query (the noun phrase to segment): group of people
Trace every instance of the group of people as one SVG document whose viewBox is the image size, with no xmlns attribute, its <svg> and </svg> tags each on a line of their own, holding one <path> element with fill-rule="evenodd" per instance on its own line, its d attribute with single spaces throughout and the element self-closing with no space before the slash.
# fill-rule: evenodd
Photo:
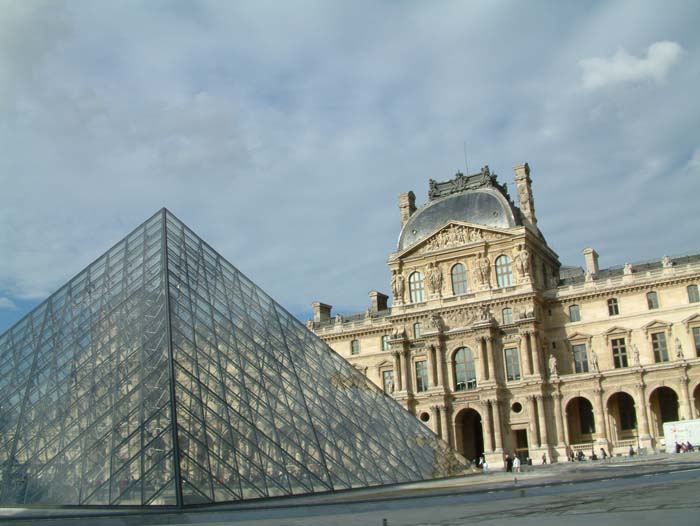
<svg viewBox="0 0 700 526">
<path fill-rule="evenodd" d="M 675 450 L 677 454 L 680 453 L 692 452 L 696 450 L 695 449 L 694 447 L 690 442 L 690 441 L 685 442 L 687 443 L 682 443 L 676 442 L 675 445 Z"/>
<path fill-rule="evenodd" d="M 521 461 L 519 457 L 515 455 L 511 456 L 508 454 L 506 454 L 505 459 L 505 466 L 507 472 L 514 472 L 521 473 Z"/>
<path fill-rule="evenodd" d="M 591 455 L 587 457 L 580 449 L 578 452 L 570 451 L 568 457 L 569 461 L 573 462 L 576 461 L 580 462 L 588 460 L 596 460 L 600 459 L 604 460 L 610 456 L 602 446 L 600 449 L 600 457 L 595 452 L 595 450 L 591 450 Z M 632 448 L 630 455 L 634 455 L 634 451 Z"/>
</svg>

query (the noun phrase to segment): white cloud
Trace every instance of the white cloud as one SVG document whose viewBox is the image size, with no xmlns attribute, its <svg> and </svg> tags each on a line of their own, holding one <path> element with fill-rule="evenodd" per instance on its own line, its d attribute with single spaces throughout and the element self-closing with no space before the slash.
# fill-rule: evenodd
<svg viewBox="0 0 700 526">
<path fill-rule="evenodd" d="M 679 61 L 684 50 L 678 43 L 669 41 L 659 41 L 649 46 L 646 57 L 639 58 L 628 53 L 625 49 L 621 48 L 611 57 L 593 57 L 580 60 L 579 64 L 582 69 L 582 83 L 584 88 L 592 90 L 610 85 L 639 82 L 652 80 L 658 83 L 665 81 L 671 68 Z"/>
<path fill-rule="evenodd" d="M 0 297 L 0 310 L 17 310 L 18 308 L 16 304 L 10 299 L 6 297 Z"/>
</svg>

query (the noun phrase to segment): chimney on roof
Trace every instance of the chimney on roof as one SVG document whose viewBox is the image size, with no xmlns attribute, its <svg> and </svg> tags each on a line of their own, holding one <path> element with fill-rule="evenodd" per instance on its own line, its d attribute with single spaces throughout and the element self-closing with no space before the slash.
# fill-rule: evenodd
<svg viewBox="0 0 700 526">
<path fill-rule="evenodd" d="M 369 294 L 371 305 L 370 310 L 374 313 L 387 309 L 388 296 L 384 294 L 377 291 L 370 291 Z"/>
<path fill-rule="evenodd" d="M 515 176 L 515 181 L 518 197 L 519 207 L 524 217 L 530 224 L 534 228 L 536 228 L 537 222 L 535 214 L 534 198 L 532 192 L 532 182 L 530 176 L 530 169 L 528 163 L 514 166 Z"/>
<path fill-rule="evenodd" d="M 332 306 L 327 304 L 322 303 L 317 301 L 312 303 L 313 311 L 314 314 L 313 321 L 317 323 L 327 321 L 329 321 L 331 317 L 331 312 Z"/>
<path fill-rule="evenodd" d="M 599 255 L 594 249 L 590 248 L 586 248 L 582 251 L 585 258 L 586 270 L 590 275 L 595 276 L 599 271 L 598 259 Z"/>
<path fill-rule="evenodd" d="M 404 226 L 412 214 L 416 211 L 415 200 L 415 194 L 411 191 L 404 193 L 399 194 L 399 205 L 401 216 L 401 223 L 402 227 Z"/>
</svg>

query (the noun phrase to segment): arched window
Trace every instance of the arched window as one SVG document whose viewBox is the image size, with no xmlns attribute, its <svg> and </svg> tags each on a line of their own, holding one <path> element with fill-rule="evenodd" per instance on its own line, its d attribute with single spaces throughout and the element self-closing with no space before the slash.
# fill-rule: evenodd
<svg viewBox="0 0 700 526">
<path fill-rule="evenodd" d="M 421 272 L 417 271 L 412 273 L 409 277 L 409 289 L 410 299 L 411 303 L 416 303 L 425 301 L 424 296 L 424 288 L 423 277 Z"/>
<path fill-rule="evenodd" d="M 452 290 L 454 295 L 459 295 L 468 293 L 467 280 L 467 275 L 465 265 L 458 263 L 453 266 L 451 270 Z"/>
<path fill-rule="evenodd" d="M 503 324 L 505 325 L 514 323 L 513 322 L 513 313 L 511 308 L 505 308 L 502 310 L 502 314 Z"/>
<path fill-rule="evenodd" d="M 474 361 L 472 353 L 469 348 L 464 347 L 457 350 L 454 356 L 455 386 L 456 391 L 475 389 L 477 385 L 476 373 Z"/>
<path fill-rule="evenodd" d="M 513 282 L 512 264 L 510 258 L 506 255 L 502 255 L 496 259 L 495 265 L 497 284 L 498 287 L 505 287 L 512 286 Z"/>
</svg>

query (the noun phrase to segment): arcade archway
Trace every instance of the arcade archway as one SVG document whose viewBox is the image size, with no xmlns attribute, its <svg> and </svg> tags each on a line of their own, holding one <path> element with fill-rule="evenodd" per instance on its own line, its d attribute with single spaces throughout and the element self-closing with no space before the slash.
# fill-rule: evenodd
<svg viewBox="0 0 700 526">
<path fill-rule="evenodd" d="M 595 422 L 592 404 L 589 400 L 583 397 L 575 397 L 568 402 L 566 407 L 567 426 L 570 444 L 575 444 L 588 443 L 593 441 L 593 436 L 596 431 L 595 426 Z"/>
<path fill-rule="evenodd" d="M 657 436 L 663 437 L 663 423 L 675 421 L 679 421 L 679 401 L 677 393 L 671 388 L 666 386 L 662 386 L 655 389 L 651 394 L 649 399 L 651 410 L 655 425 Z"/>
<path fill-rule="evenodd" d="M 634 400 L 632 396 L 625 392 L 617 392 L 608 399 L 607 407 L 610 420 L 610 438 L 615 445 L 629 445 L 624 443 L 631 440 L 636 441 L 638 435 L 636 410 Z"/>
<path fill-rule="evenodd" d="M 484 441 L 481 415 L 475 409 L 464 409 L 458 413 L 455 421 L 456 435 L 456 442 L 457 448 L 467 459 L 472 460 L 477 459 L 484 453 Z"/>
</svg>

